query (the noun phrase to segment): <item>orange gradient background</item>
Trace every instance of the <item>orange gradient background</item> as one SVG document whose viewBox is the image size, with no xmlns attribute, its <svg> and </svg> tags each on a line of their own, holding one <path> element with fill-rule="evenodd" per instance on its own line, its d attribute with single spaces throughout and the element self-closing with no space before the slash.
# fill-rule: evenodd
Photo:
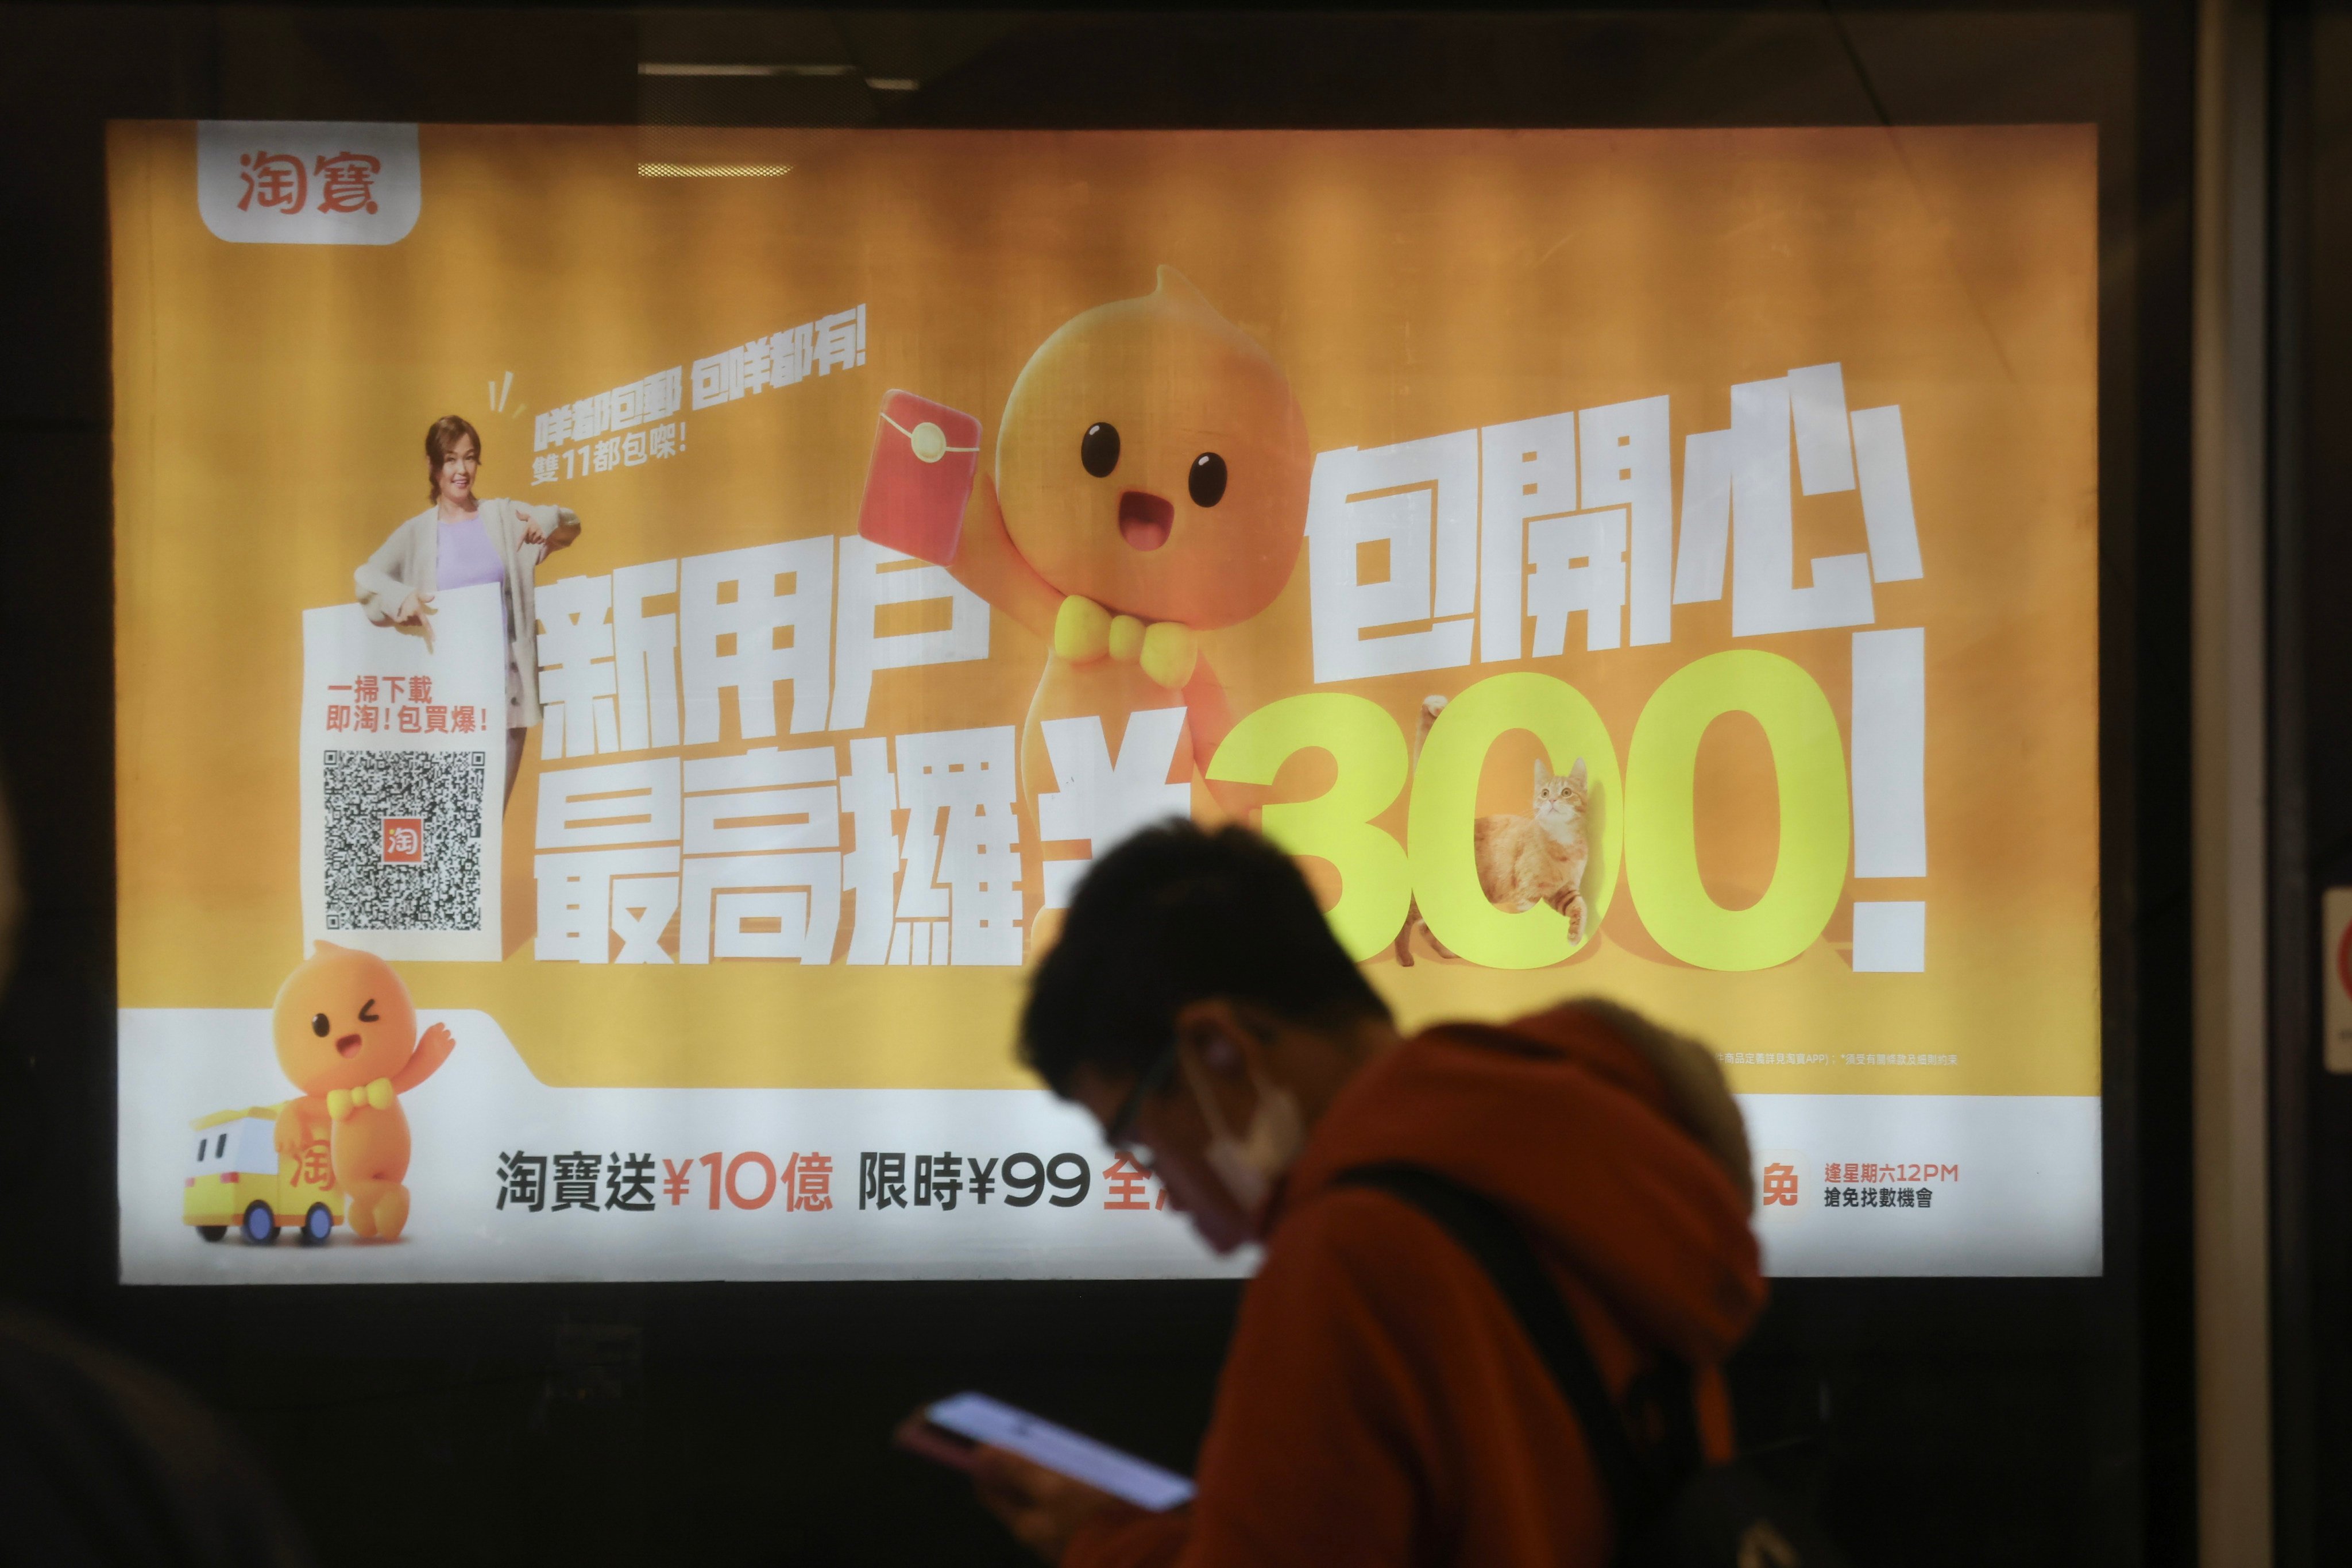
<svg viewBox="0 0 2352 1568">
<path fill-rule="evenodd" d="M 1508 1014 L 1576 993 L 1610 994 L 1729 1051 L 1827 1054 L 1820 1066 L 1730 1066 L 1734 1088 L 1751 1091 L 2095 1095 L 2098 1060 L 2095 138 L 2088 128 L 1302 133 L 707 132 L 715 159 L 791 167 L 779 179 L 641 178 L 636 130 L 424 127 L 422 217 L 389 247 L 227 245 L 197 215 L 192 124 L 117 124 L 110 142 L 115 318 L 120 994 L 122 1006 L 264 1007 L 299 956 L 298 742 L 302 609 L 350 601 L 352 568 L 426 500 L 420 438 L 432 418 L 456 411 L 483 430 L 481 491 L 573 507 L 585 531 L 541 580 L 818 533 L 852 534 L 880 397 L 903 386 L 979 416 L 987 462 L 1008 389 L 1036 344 L 1079 310 L 1150 290 L 1157 264 L 1175 265 L 1287 371 L 1316 451 L 1378 445 L 1660 394 L 1671 395 L 1678 504 L 1683 437 L 1727 426 L 1730 385 L 1837 360 L 1852 407 L 1900 404 L 1926 576 L 1876 586 L 1877 626 L 1927 628 L 1928 877 L 1865 884 L 1861 896 L 1928 902 L 1927 973 L 1857 975 L 1846 954 L 1853 883 L 1821 942 L 1778 969 L 1717 974 L 1666 958 L 1621 882 L 1597 940 L 1559 969 L 1506 973 L 1434 960 L 1367 966 L 1405 1020 Z M 488 1009 L 547 1082 L 597 1085 L 1012 1087 L 1020 970 L 727 964 L 583 967 L 531 961 L 534 739 L 506 823 L 506 963 L 401 964 L 420 1006 Z M 680 457 L 532 489 L 533 414 L 817 317 L 866 303 L 868 364 L 697 413 Z M 1492 665 L 1347 683 L 1410 726 L 1422 696 L 1521 667 L 1561 676 L 1593 700 L 1623 752 L 1644 700 L 1673 670 L 1726 647 L 1764 647 L 1804 665 L 1846 721 L 1849 630 L 1732 641 L 1729 600 L 1676 607 L 1671 644 Z M 1699 756 L 1699 858 L 1719 903 L 1752 903 L 1770 877 L 1778 834 L 1769 752 L 1752 720 L 1712 729 Z M 1000 613 L 987 662 L 878 674 L 867 734 L 1021 723 L 1045 649 Z M 1311 685 L 1305 553 L 1286 592 L 1255 621 L 1203 638 L 1241 712 Z M 1864 547 L 1857 496 L 1797 499 L 1798 561 Z M 1482 810 L 1525 811 L 1532 745 L 1507 738 L 1488 760 Z M 1852 1051 L 1957 1054 L 1956 1067 L 1849 1066 Z M 1329 762 L 1295 758 L 1276 787 L 1294 799 L 1321 789 Z M 1402 838 L 1405 799 L 1378 820 Z M 485 395 L 512 373 L 503 413 Z"/>
</svg>

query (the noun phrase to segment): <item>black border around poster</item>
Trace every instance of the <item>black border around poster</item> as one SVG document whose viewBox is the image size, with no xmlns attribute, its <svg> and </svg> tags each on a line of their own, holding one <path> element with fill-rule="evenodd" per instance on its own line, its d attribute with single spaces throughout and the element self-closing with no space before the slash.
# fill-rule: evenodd
<svg viewBox="0 0 2352 1568">
<path fill-rule="evenodd" d="M 1784 1447 L 1791 1472 L 1864 1555 L 1922 1562 L 2186 1563 L 2195 1557 L 2186 754 L 2192 8 L 1942 6 L 1659 8 L 1578 18 L 1552 13 L 1033 14 L 881 122 L 971 126 L 1622 124 L 1940 122 L 2091 118 L 2101 124 L 2100 447 L 2105 1278 L 2095 1280 L 1790 1280 L 1736 1370 L 1748 1437 Z M 639 17 L 622 10 L 466 14 L 467 76 L 436 79 L 425 41 L 460 27 L 457 10 L 16 8 L 6 14 L 0 112 L 11 208 L 0 443 L 22 485 L 0 560 L 0 751 L 24 842 L 29 925 L 0 1022 L 0 1130 L 32 1204 L 1 1267 L 11 1295 L 88 1327 L 189 1380 L 270 1447 L 278 1432 L 369 1398 L 471 1423 L 508 1394 L 539 1439 L 652 1421 L 648 1409 L 721 1410 L 720 1385 L 801 1387 L 845 1445 L 873 1444 L 914 1401 L 970 1383 L 1187 1469 L 1240 1290 L 1230 1283 L 971 1282 L 133 1289 L 115 1284 L 110 519 L 103 121 L 108 118 L 344 118 L 612 124 L 639 118 Z M 2001 1414 L 2062 1427 L 1993 1453 Z M 978 35 L 971 13 L 905 23 Z M 887 1495 L 951 1504 L 918 1486 Z"/>
</svg>

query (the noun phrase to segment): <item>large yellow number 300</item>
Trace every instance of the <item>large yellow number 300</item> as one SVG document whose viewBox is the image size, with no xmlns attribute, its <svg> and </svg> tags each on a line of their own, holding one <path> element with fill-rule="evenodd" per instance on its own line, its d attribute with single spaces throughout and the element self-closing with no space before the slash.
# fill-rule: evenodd
<svg viewBox="0 0 2352 1568">
<path fill-rule="evenodd" d="M 1308 692 L 1277 700 L 1244 717 L 1220 745 L 1207 772 L 1213 781 L 1270 785 L 1286 759 L 1311 747 L 1329 752 L 1336 764 L 1335 783 L 1323 795 L 1308 801 L 1266 805 L 1261 811 L 1261 831 L 1289 855 L 1318 857 L 1335 867 L 1341 879 L 1341 898 L 1327 914 L 1335 934 L 1350 957 L 1360 961 L 1392 942 L 1404 920 L 1412 892 L 1412 876 L 1403 847 L 1370 820 L 1392 804 L 1406 782 L 1409 763 L 1404 740 L 1393 718 L 1363 697 L 1336 692 Z"/>
<path fill-rule="evenodd" d="M 1480 680 L 1453 700 L 1431 728 L 1414 779 L 1407 826 L 1412 854 L 1371 820 L 1393 804 L 1412 771 L 1401 729 L 1384 710 L 1359 695 L 1317 691 L 1280 700 L 1246 716 L 1224 740 L 1207 772 L 1211 779 L 1266 786 L 1297 751 L 1326 750 L 1337 764 L 1334 784 L 1318 799 L 1264 806 L 1261 829 L 1288 854 L 1320 858 L 1338 869 L 1343 890 L 1328 919 L 1346 952 L 1360 961 L 1392 942 L 1415 896 L 1433 933 L 1463 959 L 1498 969 L 1555 964 L 1591 938 L 1608 910 L 1622 855 L 1643 924 L 1664 949 L 1690 964 L 1720 971 L 1759 970 L 1794 959 L 1820 935 L 1843 890 L 1851 820 L 1840 728 L 1820 685 L 1790 659 L 1755 649 L 1712 654 L 1675 672 L 1654 691 L 1636 722 L 1622 776 L 1611 735 L 1589 700 L 1565 681 L 1530 671 Z M 1580 941 L 1571 944 L 1563 916 L 1541 905 L 1514 914 L 1494 905 L 1480 882 L 1473 837 L 1480 774 L 1495 740 L 1514 729 L 1534 733 L 1558 769 L 1581 756 L 1588 769 L 1591 859 L 1582 884 L 1589 905 Z M 1754 715 L 1769 741 L 1777 775 L 1780 832 L 1774 878 L 1752 908 L 1727 910 L 1708 897 L 1697 867 L 1693 784 L 1699 742 L 1712 721 L 1731 710 Z"/>
</svg>

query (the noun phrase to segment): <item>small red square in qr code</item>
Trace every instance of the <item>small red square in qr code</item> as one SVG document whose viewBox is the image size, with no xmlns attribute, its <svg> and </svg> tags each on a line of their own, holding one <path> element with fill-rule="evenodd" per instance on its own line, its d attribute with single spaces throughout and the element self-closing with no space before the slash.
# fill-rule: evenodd
<svg viewBox="0 0 2352 1568">
<path fill-rule="evenodd" d="M 386 864 L 420 864 L 424 857 L 423 826 L 421 817 L 385 817 L 383 821 L 383 837 L 382 858 Z"/>
</svg>

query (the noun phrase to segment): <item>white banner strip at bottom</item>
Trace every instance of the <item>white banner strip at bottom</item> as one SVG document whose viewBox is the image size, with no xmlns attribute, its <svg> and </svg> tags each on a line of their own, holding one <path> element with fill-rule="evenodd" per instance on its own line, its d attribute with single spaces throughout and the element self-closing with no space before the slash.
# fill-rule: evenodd
<svg viewBox="0 0 2352 1568">
<path fill-rule="evenodd" d="M 287 1100 L 265 1010 L 124 1010 L 119 1015 L 118 1184 L 121 1279 L 133 1284 L 1197 1278 L 1246 1276 L 1255 1254 L 1216 1258 L 1160 1199 L 1159 1183 L 1106 1151 L 1090 1116 L 1042 1090 L 556 1089 L 533 1077 L 488 1014 L 424 1011 L 419 1025 L 446 1024 L 458 1044 L 444 1068 L 401 1100 L 414 1142 L 407 1228 L 395 1245 L 361 1243 L 350 1231 L 341 1195 L 307 1184 L 293 1156 L 273 1166 L 268 1117 L 229 1115 Z M 1759 1230 L 1771 1271 L 1785 1275 L 2094 1274 L 2099 1270 L 2098 1102 L 2093 1098 L 1743 1096 L 1759 1168 Z M 299 1239 L 306 1216 L 328 1235 L 323 1246 Z"/>
<path fill-rule="evenodd" d="M 2102 1269 L 2101 1101 L 2095 1096 L 1816 1095 L 1740 1095 L 1758 1175 L 1758 1232 L 1769 1274 L 1781 1277 L 1861 1276 L 2096 1276 Z"/>
</svg>

